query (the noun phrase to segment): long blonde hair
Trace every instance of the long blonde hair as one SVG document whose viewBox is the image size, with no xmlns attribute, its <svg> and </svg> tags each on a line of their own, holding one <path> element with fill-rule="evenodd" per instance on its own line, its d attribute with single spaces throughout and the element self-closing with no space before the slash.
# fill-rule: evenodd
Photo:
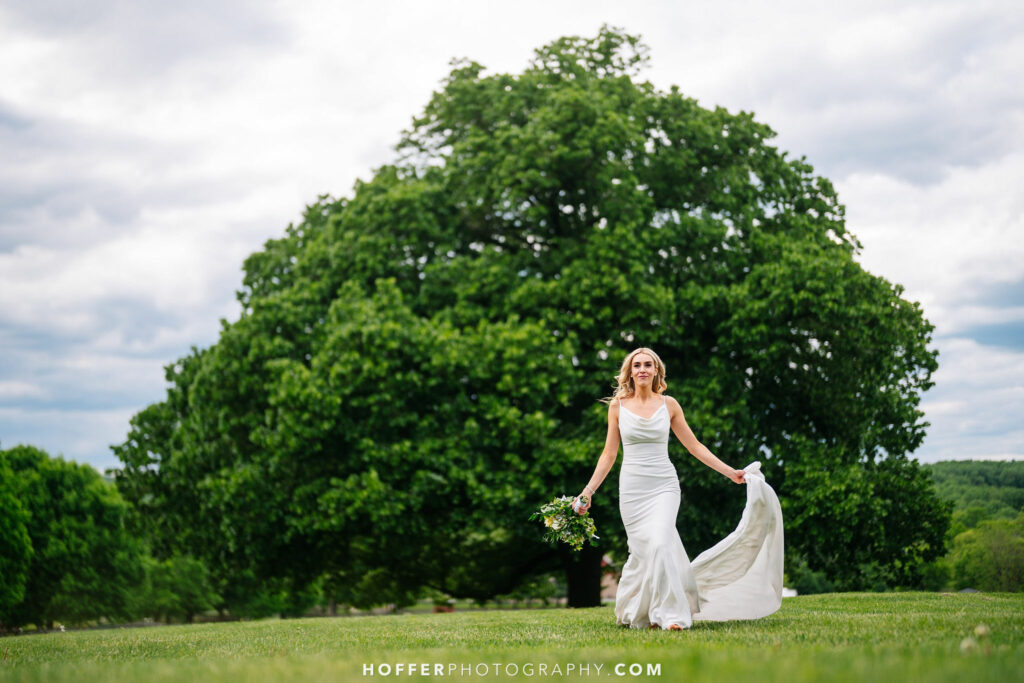
<svg viewBox="0 0 1024 683">
<path fill-rule="evenodd" d="M 655 375 L 652 381 L 652 391 L 656 394 L 661 394 L 667 389 L 666 374 L 666 367 L 658 355 L 648 347 L 640 347 L 629 353 L 624 360 L 616 377 L 616 388 L 612 396 L 601 400 L 605 403 L 611 403 L 620 398 L 632 398 L 635 393 L 635 386 L 632 378 L 631 367 L 634 357 L 638 354 L 643 353 L 648 355 L 653 359 L 655 367 Z"/>
</svg>

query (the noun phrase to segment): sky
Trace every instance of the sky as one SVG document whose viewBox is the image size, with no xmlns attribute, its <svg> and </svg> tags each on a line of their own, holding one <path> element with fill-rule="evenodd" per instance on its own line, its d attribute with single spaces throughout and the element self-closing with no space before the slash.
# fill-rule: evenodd
<svg viewBox="0 0 1024 683">
<path fill-rule="evenodd" d="M 931 323 L 940 366 L 920 404 L 930 425 L 924 445 L 912 455 L 922 462 L 956 459 L 1024 459 L 1024 52 L 1024 9 L 1017 0 L 900 0 L 829 3 L 780 0 L 770 3 L 649 1 L 375 2 L 196 0 L 0 0 L 0 448 L 28 443 L 101 470 L 119 465 L 108 447 L 125 440 L 131 415 L 165 396 L 164 365 L 216 341 L 221 319 L 236 320 L 243 259 L 283 232 L 318 195 L 349 196 L 354 182 L 397 157 L 393 147 L 450 70 L 450 59 L 468 57 L 495 72 L 520 72 L 536 48 L 564 35 L 593 36 L 605 22 L 644 37 L 652 65 L 642 76 L 663 90 L 675 85 L 703 106 L 749 111 L 779 134 L 773 143 L 832 180 L 847 211 L 847 227 L 865 246 L 858 259 L 867 270 L 903 287 Z"/>
</svg>

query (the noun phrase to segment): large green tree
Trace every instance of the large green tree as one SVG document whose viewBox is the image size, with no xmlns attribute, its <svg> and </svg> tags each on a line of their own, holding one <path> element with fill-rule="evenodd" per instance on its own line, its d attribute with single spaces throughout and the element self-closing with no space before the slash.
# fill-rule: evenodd
<svg viewBox="0 0 1024 683">
<path fill-rule="evenodd" d="M 115 450 L 124 464 L 117 481 L 161 534 L 225 572 L 246 569 L 303 583 L 323 574 L 354 603 L 404 601 L 420 585 L 477 598 L 508 591 L 530 573 L 567 566 L 572 604 L 595 604 L 601 551 L 625 559 L 624 536 L 617 517 L 614 473 L 597 496 L 595 511 L 603 549 L 559 557 L 524 520 L 549 495 L 579 491 L 602 448 L 611 381 L 625 352 L 639 345 L 654 347 L 669 366 L 669 392 L 679 400 L 699 438 L 736 467 L 759 458 L 784 503 L 789 549 L 850 587 L 862 582 L 866 565 L 896 581 L 914 581 L 914 564 L 940 554 L 947 516 L 907 455 L 921 443 L 926 424 L 917 405 L 937 364 L 920 307 L 901 298 L 903 289 L 865 271 L 855 260 L 860 244 L 845 228 L 844 211 L 830 182 L 768 143 L 775 133 L 748 113 L 706 109 L 674 88 L 664 91 L 637 78 L 648 58 L 639 39 L 606 26 L 595 38 L 566 37 L 539 49 L 522 74 L 488 74 L 477 62 L 459 61 L 398 144 L 399 158 L 356 186 L 350 199 L 320 198 L 289 231 L 246 260 L 239 321 L 224 323 L 219 342 L 168 366 L 168 399 L 137 414 L 127 441 Z M 731 529 L 743 504 L 742 492 L 675 448 L 685 496 L 678 524 L 689 551 L 698 551 Z"/>
<path fill-rule="evenodd" d="M 32 548 L 31 562 L 21 599 L 3 607 L 2 617 L 6 626 L 11 627 L 33 624 L 40 628 L 50 628 L 55 620 L 82 623 L 102 617 L 118 618 L 127 616 L 130 591 L 142 577 L 140 547 L 125 525 L 128 508 L 116 488 L 91 467 L 53 458 L 38 448 L 22 445 L 0 452 L 0 470 L 12 471 L 15 478 L 14 495 L 25 513 L 24 523 Z"/>
</svg>

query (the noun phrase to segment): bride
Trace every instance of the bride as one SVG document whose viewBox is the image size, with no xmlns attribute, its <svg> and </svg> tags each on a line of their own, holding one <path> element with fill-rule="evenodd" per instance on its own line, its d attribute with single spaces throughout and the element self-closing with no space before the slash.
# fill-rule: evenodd
<svg viewBox="0 0 1024 683">
<path fill-rule="evenodd" d="M 781 604 L 783 561 L 783 536 L 781 512 L 777 497 L 760 472 L 759 461 L 739 470 L 728 466 L 695 438 L 676 399 L 664 395 L 666 368 L 653 350 L 639 347 L 625 358 L 617 378 L 618 385 L 609 403 L 606 445 L 590 480 L 574 503 L 579 514 L 584 513 L 616 460 L 621 437 L 624 458 L 619 479 L 619 507 L 628 540 L 629 557 L 622 570 L 616 595 L 615 614 L 618 625 L 683 630 L 695 620 L 755 619 L 775 612 Z M 747 485 L 747 503 L 737 529 L 690 563 L 675 525 L 681 496 L 678 476 L 668 456 L 669 429 L 694 457 L 734 482 Z"/>
</svg>

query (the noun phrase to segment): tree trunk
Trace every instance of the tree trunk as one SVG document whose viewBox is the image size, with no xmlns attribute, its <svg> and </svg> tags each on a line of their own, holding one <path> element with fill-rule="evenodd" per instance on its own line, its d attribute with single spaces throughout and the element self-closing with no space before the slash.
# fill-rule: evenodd
<svg viewBox="0 0 1024 683">
<path fill-rule="evenodd" d="M 593 607 L 601 605 L 601 563 L 603 554 L 600 549 L 587 544 L 578 552 L 570 550 L 567 545 L 561 544 L 560 550 L 563 566 L 566 572 L 568 588 L 568 607 Z"/>
</svg>

